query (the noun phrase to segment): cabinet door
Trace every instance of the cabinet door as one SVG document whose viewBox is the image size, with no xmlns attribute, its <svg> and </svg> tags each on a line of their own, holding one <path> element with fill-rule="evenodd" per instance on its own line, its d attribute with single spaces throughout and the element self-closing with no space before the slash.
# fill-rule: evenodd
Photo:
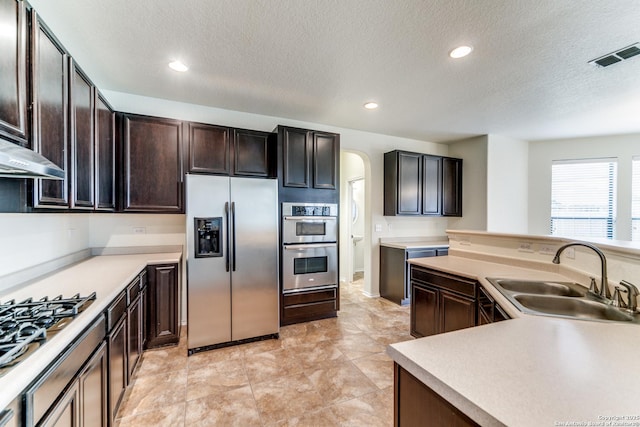
<svg viewBox="0 0 640 427">
<path fill-rule="evenodd" d="M 127 339 L 126 316 L 123 316 L 110 333 L 108 337 L 109 380 L 109 415 L 111 424 L 115 419 L 118 409 L 127 386 Z"/>
<path fill-rule="evenodd" d="M 79 385 L 78 381 L 74 381 L 71 386 L 58 401 L 54 407 L 50 410 L 49 415 L 38 424 L 39 426 L 46 427 L 77 427 L 81 426 L 80 421 L 80 404 Z"/>
<path fill-rule="evenodd" d="M 141 297 L 137 297 L 130 305 L 128 309 L 127 323 L 128 325 L 128 372 L 129 383 L 131 381 L 134 371 L 142 354 L 142 312 L 142 302 Z"/>
<path fill-rule="evenodd" d="M 240 176 L 268 177 L 272 175 L 271 161 L 272 155 L 272 151 L 270 145 L 270 134 L 263 132 L 239 129 L 234 129 L 233 134 L 234 147 L 233 154 L 233 174 Z"/>
<path fill-rule="evenodd" d="M 462 216 L 462 159 L 450 158 L 446 157 L 442 159 L 442 167 L 443 171 L 442 176 L 442 215 L 447 216 Z"/>
<path fill-rule="evenodd" d="M 95 142 L 96 140 L 95 181 L 96 185 L 95 196 L 96 201 L 95 208 L 99 210 L 113 211 L 115 208 L 115 114 L 101 94 L 96 91 L 95 114 L 96 131 Z"/>
<path fill-rule="evenodd" d="M 31 58 L 33 82 L 33 149 L 54 163 L 66 172 L 66 179 L 60 180 L 34 179 L 34 207 L 69 207 L 68 190 L 69 171 L 68 164 L 68 57 L 66 52 L 40 20 L 34 10 L 32 14 L 32 53 Z"/>
<path fill-rule="evenodd" d="M 337 189 L 338 171 L 339 145 L 339 136 L 334 134 L 328 134 L 316 132 L 313 135 L 313 188 L 320 189 L 329 189 L 333 190 Z"/>
<path fill-rule="evenodd" d="M 124 175 L 123 180 L 124 192 L 123 211 L 183 213 L 183 193 L 182 189 L 183 181 L 182 158 L 182 122 L 175 120 L 142 116 L 125 115 L 123 125 Z"/>
<path fill-rule="evenodd" d="M 404 215 L 420 215 L 422 208 L 422 155 L 414 153 L 407 153 L 399 152 L 398 157 L 397 172 L 398 176 L 397 185 L 397 213 Z"/>
<path fill-rule="evenodd" d="M 440 322 L 439 333 L 443 333 L 475 326 L 476 322 L 476 304 L 474 300 L 469 299 L 444 291 L 440 291 L 440 298 L 439 302 L 440 308 Z"/>
<path fill-rule="evenodd" d="M 411 310 L 410 331 L 412 336 L 417 337 L 422 337 L 437 334 L 439 331 L 438 321 L 439 323 L 438 308 L 438 290 L 424 286 L 419 286 L 412 282 L 411 289 Z"/>
<path fill-rule="evenodd" d="M 70 137 L 71 159 L 71 208 L 94 208 L 94 181 L 95 177 L 94 170 L 94 149 L 95 145 L 94 140 L 95 135 L 94 130 L 94 87 L 86 75 L 82 72 L 71 57 L 69 61 L 70 77 L 69 91 L 70 103 Z"/>
<path fill-rule="evenodd" d="M 107 387 L 108 383 L 107 374 L 107 346 L 104 341 L 79 375 L 79 388 L 81 407 L 80 413 L 81 425 L 84 427 L 106 427 L 108 423 L 108 402 Z"/>
<path fill-rule="evenodd" d="M 2 55 L 0 59 L 0 137 L 6 137 L 24 145 L 28 144 L 27 125 L 27 56 L 26 52 L 27 40 L 26 19 L 24 2 L 16 0 L 5 0 L 0 3 L 0 21 L 2 25 L 2 36 L 0 36 L 0 51 Z"/>
<path fill-rule="evenodd" d="M 219 174 L 230 175 L 230 132 L 229 128 L 203 124 L 193 123 L 188 123 L 189 149 L 188 169 L 190 173 Z"/>
<path fill-rule="evenodd" d="M 148 267 L 148 287 L 147 285 L 148 298 L 149 327 L 147 341 L 148 348 L 178 343 L 179 339 L 178 298 L 178 264 L 170 264 L 168 265 L 156 265 Z"/>
<path fill-rule="evenodd" d="M 422 196 L 422 213 L 425 215 L 440 215 L 441 211 L 442 191 L 442 157 L 425 155 L 423 158 L 423 178 L 422 187 L 423 191 Z"/>
<path fill-rule="evenodd" d="M 288 187 L 309 188 L 310 154 L 310 142 L 311 132 L 301 129 L 285 128 L 281 128 L 283 148 L 283 186 Z"/>
</svg>

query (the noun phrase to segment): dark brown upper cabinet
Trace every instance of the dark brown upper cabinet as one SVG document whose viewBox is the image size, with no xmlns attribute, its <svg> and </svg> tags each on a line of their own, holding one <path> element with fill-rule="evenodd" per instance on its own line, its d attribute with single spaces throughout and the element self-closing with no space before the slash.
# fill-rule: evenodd
<svg viewBox="0 0 640 427">
<path fill-rule="evenodd" d="M 230 129 L 226 127 L 222 127 L 213 125 L 196 123 L 187 123 L 189 146 L 188 161 L 188 171 L 191 173 L 215 174 L 230 175 Z"/>
<path fill-rule="evenodd" d="M 184 212 L 183 189 L 183 121 L 162 118 L 125 114 L 122 118 L 122 163 L 123 167 L 122 176 L 122 210 L 129 212 L 155 212 L 178 213 Z"/>
<path fill-rule="evenodd" d="M 33 86 L 33 111 L 32 115 L 33 143 L 33 149 L 54 163 L 66 172 L 66 179 L 60 180 L 34 179 L 34 207 L 58 207 L 65 208 L 69 206 L 68 125 L 68 82 L 69 78 L 68 69 L 68 54 L 38 17 L 33 9 L 31 15 L 31 59 Z"/>
<path fill-rule="evenodd" d="M 94 171 L 95 155 L 95 131 L 94 127 L 95 119 L 95 103 L 94 99 L 95 87 L 74 61 L 71 57 L 69 61 L 70 77 L 69 89 L 70 103 L 70 124 L 71 180 L 70 185 L 71 201 L 70 208 L 81 209 L 93 209 L 95 202 L 95 175 Z"/>
<path fill-rule="evenodd" d="M 213 125 L 197 123 L 187 123 L 189 147 L 188 160 L 188 172 L 193 173 L 256 177 L 270 177 L 275 176 L 275 141 L 270 138 L 271 133 L 241 129 L 235 129 Z"/>
<path fill-rule="evenodd" d="M 258 177 L 273 177 L 276 175 L 274 166 L 275 160 L 275 140 L 271 139 L 271 133 L 242 129 L 233 129 L 233 148 L 232 152 L 233 164 L 233 175 L 239 176 Z"/>
<path fill-rule="evenodd" d="M 462 216 L 462 160 L 453 158 L 395 150 L 384 154 L 384 215 L 390 216 L 401 215 L 449 216 Z"/>
<path fill-rule="evenodd" d="M 339 135 L 331 133 L 279 126 L 278 131 L 278 137 L 281 141 L 282 149 L 282 186 L 289 187 L 334 190 L 338 189 L 339 143 Z"/>
<path fill-rule="evenodd" d="M 0 38 L 0 83 L 0 137 L 25 145 L 29 142 L 27 119 L 27 27 L 25 6 L 23 1 L 13 0 L 2 0 L 0 4 L 0 21 L 2 25 L 2 34 Z"/>
<path fill-rule="evenodd" d="M 95 209 L 102 211 L 114 211 L 116 206 L 115 187 L 115 113 L 100 93 L 96 89 L 95 102 L 95 127 L 96 131 L 95 142 L 96 159 L 95 164 Z"/>
<path fill-rule="evenodd" d="M 462 159 L 443 157 L 442 160 L 442 216 L 462 216 Z"/>
</svg>

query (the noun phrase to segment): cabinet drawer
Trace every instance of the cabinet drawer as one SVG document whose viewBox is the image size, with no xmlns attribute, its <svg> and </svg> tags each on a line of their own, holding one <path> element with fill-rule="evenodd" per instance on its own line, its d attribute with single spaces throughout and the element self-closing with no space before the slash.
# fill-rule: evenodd
<svg viewBox="0 0 640 427">
<path fill-rule="evenodd" d="M 317 302 L 309 304 L 301 304 L 288 306 L 284 308 L 284 316 L 289 319 L 294 318 L 311 316 L 326 313 L 332 312 L 337 310 L 337 304 L 335 300 L 329 301 Z"/>
<path fill-rule="evenodd" d="M 409 259 L 425 257 L 433 257 L 437 256 L 437 250 L 435 249 L 424 249 L 420 250 L 408 250 L 407 253 L 406 258 Z"/>
<path fill-rule="evenodd" d="M 292 305 L 301 304 L 305 304 L 324 301 L 331 300 L 335 300 L 337 297 L 337 288 L 331 288 L 333 289 L 322 290 L 310 292 L 306 292 L 293 294 L 288 294 L 284 296 L 284 306 L 287 307 Z"/>
<path fill-rule="evenodd" d="M 105 337 L 105 316 L 101 316 L 88 328 L 76 342 L 77 344 L 66 351 L 64 355 L 50 368 L 40 378 L 25 394 L 27 425 L 35 425 L 42 418 L 88 359 Z"/>
<path fill-rule="evenodd" d="M 136 299 L 140 292 L 141 287 L 141 283 L 140 276 L 138 276 L 127 288 L 127 298 L 128 304 L 130 304 Z"/>
<path fill-rule="evenodd" d="M 126 292 L 123 291 L 109 307 L 107 310 L 107 331 L 111 331 L 112 329 L 124 314 L 127 307 L 127 303 Z"/>
<path fill-rule="evenodd" d="M 413 266 L 411 268 L 411 280 L 416 280 L 458 293 L 472 298 L 476 298 L 476 282 L 469 279 L 438 272 L 438 273 Z"/>
</svg>

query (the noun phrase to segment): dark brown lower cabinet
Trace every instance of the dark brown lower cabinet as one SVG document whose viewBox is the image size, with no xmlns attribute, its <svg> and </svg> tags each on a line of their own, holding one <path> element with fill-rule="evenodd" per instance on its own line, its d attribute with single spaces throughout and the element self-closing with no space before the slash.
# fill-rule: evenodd
<svg viewBox="0 0 640 427">
<path fill-rule="evenodd" d="M 47 415 L 40 425 L 44 427 L 77 427 L 81 426 L 79 417 L 80 411 L 80 403 L 79 384 L 75 381 L 68 390 L 64 394 L 52 409 L 48 416 Z"/>
<path fill-rule="evenodd" d="M 411 335 L 415 337 L 422 337 L 461 329 L 476 326 L 477 314 L 477 291 L 478 285 L 476 281 L 412 265 L 410 269 L 412 298 L 411 303 L 410 328 Z"/>
<path fill-rule="evenodd" d="M 112 426 L 117 413 L 118 409 L 127 386 L 127 351 L 126 328 L 126 315 L 122 315 L 108 336 L 109 380 L 109 416 Z"/>
<path fill-rule="evenodd" d="M 107 388 L 108 384 L 107 369 L 107 345 L 104 341 L 79 375 L 80 413 L 81 426 L 86 427 L 106 427 L 108 424 L 108 407 Z"/>
<path fill-rule="evenodd" d="M 142 312 L 142 300 L 140 294 L 128 307 L 127 321 L 128 329 L 128 377 L 130 382 L 142 354 L 142 325 L 143 321 Z"/>
<path fill-rule="evenodd" d="M 306 291 L 283 295 L 282 302 L 282 307 L 281 325 L 286 325 L 333 317 L 336 317 L 339 309 L 339 288 L 332 288 L 330 289 Z"/>
<path fill-rule="evenodd" d="M 394 362 L 394 426 L 399 427 L 439 427 L 443 426 L 456 427 L 479 426 L 475 422 L 399 365 Z"/>
<path fill-rule="evenodd" d="M 174 344 L 178 343 L 179 339 L 178 296 L 179 288 L 178 283 L 179 269 L 178 264 L 163 264 L 159 265 L 151 265 L 147 267 L 147 275 L 148 279 L 147 290 L 148 317 L 147 340 L 146 347 L 150 348 Z"/>
</svg>

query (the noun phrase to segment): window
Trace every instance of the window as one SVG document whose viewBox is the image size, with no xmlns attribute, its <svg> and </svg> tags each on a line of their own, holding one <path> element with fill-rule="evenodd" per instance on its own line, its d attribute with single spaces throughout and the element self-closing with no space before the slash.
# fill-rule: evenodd
<svg viewBox="0 0 640 427">
<path fill-rule="evenodd" d="M 640 241 L 640 157 L 634 157 L 632 161 L 632 235 L 632 241 Z"/>
<path fill-rule="evenodd" d="M 571 160 L 553 161 L 552 165 L 551 218 L 551 234 L 556 235 L 576 237 L 595 237 L 613 239 L 616 216 L 616 189 L 617 163 L 615 159 L 589 159 L 585 160 Z"/>
</svg>

